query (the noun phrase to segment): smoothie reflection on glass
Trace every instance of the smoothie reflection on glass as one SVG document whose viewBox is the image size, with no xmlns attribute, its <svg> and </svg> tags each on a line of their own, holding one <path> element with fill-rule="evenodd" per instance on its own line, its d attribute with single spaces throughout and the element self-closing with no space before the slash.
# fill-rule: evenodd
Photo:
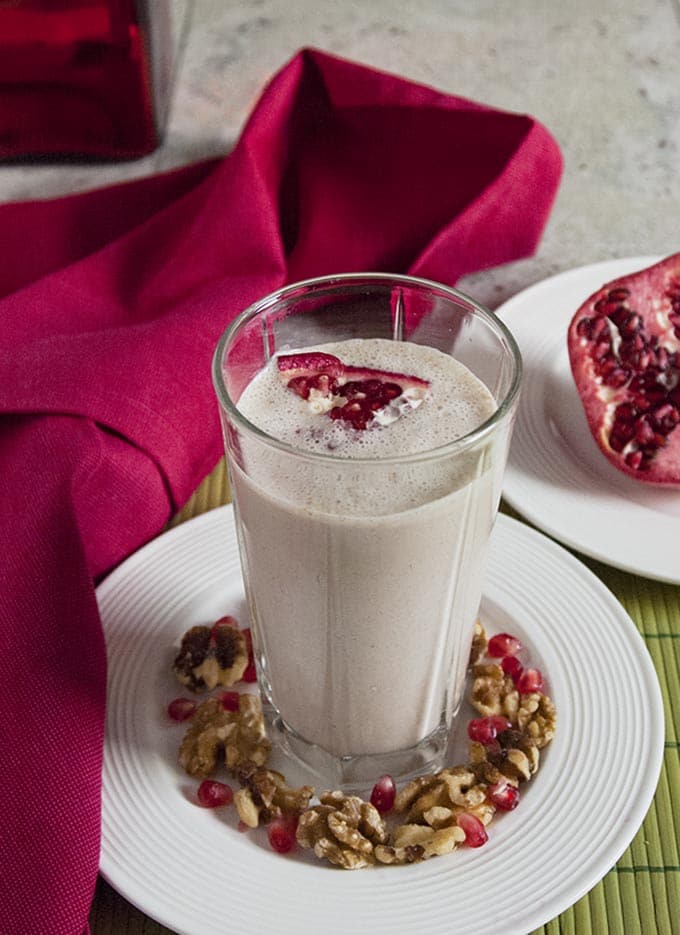
<svg viewBox="0 0 680 935">
<path fill-rule="evenodd" d="M 521 377 L 520 355 L 512 336 L 493 314 L 456 290 L 425 280 L 387 274 L 348 274 L 311 280 L 281 289 L 247 308 L 223 335 L 214 357 L 214 379 L 222 419 L 244 581 L 265 715 L 274 739 L 329 785 L 364 786 L 385 772 L 400 778 L 441 767 L 452 722 L 462 700 L 473 627 L 478 612 L 487 546 L 497 507 Z"/>
</svg>

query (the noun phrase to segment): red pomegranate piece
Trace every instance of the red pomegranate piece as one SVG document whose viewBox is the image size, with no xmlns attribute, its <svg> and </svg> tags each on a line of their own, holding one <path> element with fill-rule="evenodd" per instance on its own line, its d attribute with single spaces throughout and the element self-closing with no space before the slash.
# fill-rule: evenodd
<svg viewBox="0 0 680 935">
<path fill-rule="evenodd" d="M 476 848 L 481 846 L 487 842 L 488 837 L 483 824 L 477 817 L 467 812 L 462 812 L 455 821 L 465 834 L 465 844 L 470 847 Z"/>
<path fill-rule="evenodd" d="M 296 832 L 298 820 L 298 815 L 284 815 L 272 820 L 267 827 L 267 832 L 269 843 L 273 850 L 283 854 L 290 852 L 296 845 Z"/>
<path fill-rule="evenodd" d="M 500 716 L 489 716 L 484 718 L 472 719 L 468 725 L 468 736 L 474 741 L 480 742 L 486 746 L 493 745 L 499 733 L 510 729 L 512 725 L 507 718 Z"/>
<path fill-rule="evenodd" d="M 497 657 L 514 656 L 521 651 L 522 645 L 518 639 L 507 633 L 501 633 L 495 635 L 489 639 L 487 651 L 490 656 Z"/>
<path fill-rule="evenodd" d="M 242 632 L 245 637 L 249 660 L 247 667 L 242 677 L 241 681 L 248 683 L 253 683 L 257 681 L 257 674 L 254 659 L 252 637 L 252 633 L 250 628 L 246 628 Z"/>
<path fill-rule="evenodd" d="M 224 691 L 219 695 L 219 699 L 224 710 L 238 713 L 240 704 L 240 696 L 238 691 Z"/>
<path fill-rule="evenodd" d="M 233 792 L 230 786 L 220 782 L 212 780 L 204 780 L 199 786 L 197 793 L 197 798 L 200 805 L 206 808 L 216 808 L 225 806 L 231 804 L 233 800 Z"/>
<path fill-rule="evenodd" d="M 516 684 L 524 670 L 522 664 L 516 656 L 506 656 L 501 660 L 500 665 L 503 672 L 512 678 Z"/>
<path fill-rule="evenodd" d="M 374 786 L 370 798 L 371 804 L 382 814 L 387 814 L 392 810 L 396 796 L 396 785 L 392 777 L 388 775 L 382 775 Z"/>
<path fill-rule="evenodd" d="M 195 701 L 184 697 L 180 697 L 172 700 L 168 705 L 167 712 L 171 719 L 178 722 L 182 722 L 190 718 L 194 715 L 197 706 Z"/>
<path fill-rule="evenodd" d="M 592 435 L 614 467 L 639 480 L 657 484 L 680 484 L 680 313 L 680 252 L 650 267 L 606 284 L 589 298 L 576 312 L 569 327 L 568 346 L 571 368 Z"/>
<path fill-rule="evenodd" d="M 513 810 L 519 803 L 520 794 L 518 788 L 511 783 L 505 780 L 501 780 L 491 785 L 488 790 L 487 795 L 490 801 L 498 808 L 505 811 Z"/>
<path fill-rule="evenodd" d="M 537 668 L 526 668 L 516 681 L 517 690 L 522 694 L 542 692 L 544 687 L 542 674 Z"/>
<path fill-rule="evenodd" d="M 287 387 L 307 401 L 316 413 L 325 414 L 334 420 L 343 420 L 355 428 L 363 430 L 373 425 L 387 426 L 406 413 L 416 408 L 428 397 L 430 382 L 415 376 L 374 369 L 349 366 L 333 355 L 317 352 L 278 355 L 277 361 L 279 372 Z"/>
</svg>

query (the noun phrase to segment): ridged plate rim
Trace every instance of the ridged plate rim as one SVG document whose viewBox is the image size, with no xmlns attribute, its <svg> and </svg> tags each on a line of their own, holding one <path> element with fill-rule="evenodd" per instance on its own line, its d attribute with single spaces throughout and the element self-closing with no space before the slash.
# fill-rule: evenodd
<svg viewBox="0 0 680 935">
<path fill-rule="evenodd" d="M 607 589 L 583 564 L 543 535 L 506 516 L 499 516 L 493 533 L 481 612 L 491 631 L 512 626 L 548 674 L 550 690 L 558 707 L 558 733 L 518 809 L 493 822 L 488 845 L 416 865 L 346 873 L 300 857 L 280 857 L 187 800 L 187 782 L 169 752 L 177 746 L 161 716 L 172 691 L 166 672 L 170 646 L 187 625 L 242 595 L 232 508 L 227 505 L 161 535 L 125 562 L 100 585 L 97 593 L 109 653 L 108 703 L 103 775 L 101 874 L 120 894 L 151 917 L 182 935 L 252 935 L 307 935 L 353 931 L 388 935 L 420 935 L 425 924 L 432 935 L 449 934 L 453 921 L 458 934 L 498 930 L 519 935 L 540 926 L 578 900 L 608 871 L 631 841 L 649 807 L 658 779 L 663 751 L 663 710 L 659 685 L 650 657 L 630 617 Z"/>
</svg>

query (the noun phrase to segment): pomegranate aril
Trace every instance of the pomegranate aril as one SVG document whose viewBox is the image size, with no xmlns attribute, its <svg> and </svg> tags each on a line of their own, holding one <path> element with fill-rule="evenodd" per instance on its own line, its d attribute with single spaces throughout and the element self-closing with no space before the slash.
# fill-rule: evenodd
<svg viewBox="0 0 680 935">
<path fill-rule="evenodd" d="M 489 787 L 487 794 L 490 801 L 498 808 L 505 811 L 513 810 L 519 803 L 520 794 L 518 788 L 505 780 L 502 780 Z"/>
<path fill-rule="evenodd" d="M 611 301 L 623 301 L 630 296 L 630 290 L 625 287 L 617 287 L 610 290 L 607 294 L 607 298 Z"/>
<path fill-rule="evenodd" d="M 503 716 L 489 716 L 487 719 L 493 726 L 498 734 L 504 731 L 511 729 L 512 725 L 509 719 Z"/>
<path fill-rule="evenodd" d="M 214 780 L 204 780 L 200 785 L 197 792 L 197 798 L 200 805 L 206 808 L 214 808 L 226 806 L 232 803 L 233 799 L 233 791 L 228 785 Z"/>
<path fill-rule="evenodd" d="M 275 819 L 270 822 L 267 828 L 267 833 L 269 842 L 272 849 L 282 854 L 290 852 L 296 846 L 296 832 L 298 819 L 296 815 L 286 815 Z"/>
<path fill-rule="evenodd" d="M 543 678 L 540 670 L 533 668 L 527 668 L 518 679 L 516 685 L 518 690 L 521 694 L 538 693 L 543 691 Z"/>
<path fill-rule="evenodd" d="M 248 683 L 255 683 L 257 680 L 257 674 L 255 664 L 252 660 L 246 668 L 242 677 L 241 681 Z"/>
<path fill-rule="evenodd" d="M 488 654 L 493 657 L 498 657 L 513 656 L 521 651 L 522 645 L 518 639 L 507 633 L 501 633 L 495 635 L 489 639 L 487 650 Z"/>
<path fill-rule="evenodd" d="M 180 697 L 175 699 L 168 704 L 167 711 L 168 715 L 173 721 L 182 722 L 190 718 L 194 715 L 197 706 L 195 701 L 187 698 Z"/>
<path fill-rule="evenodd" d="M 614 367 L 603 379 L 603 383 L 608 386 L 615 388 L 621 388 L 627 383 L 631 375 L 629 369 L 618 367 Z"/>
<path fill-rule="evenodd" d="M 481 743 L 488 747 L 495 746 L 497 736 L 499 732 L 510 729 L 512 725 L 508 719 L 501 716 L 491 716 L 483 718 L 473 719 L 468 723 L 468 736 L 473 740 Z"/>
<path fill-rule="evenodd" d="M 491 743 L 495 740 L 497 733 L 495 726 L 491 723 L 488 718 L 479 718 L 470 720 L 468 727 L 468 735 L 471 740 L 487 745 Z"/>
<path fill-rule="evenodd" d="M 501 661 L 500 665 L 503 672 L 512 678 L 515 683 L 523 671 L 523 667 L 517 656 L 506 656 Z"/>
<path fill-rule="evenodd" d="M 250 628 L 246 628 L 241 631 L 245 637 L 249 660 L 248 665 L 242 677 L 241 681 L 248 683 L 255 683 L 257 680 L 257 675 L 253 652 L 252 633 Z"/>
<path fill-rule="evenodd" d="M 628 453 L 624 459 L 626 464 L 630 467 L 636 470 L 641 469 L 643 460 L 643 456 L 642 451 L 638 450 Z"/>
<path fill-rule="evenodd" d="M 577 329 L 577 334 L 581 337 L 590 338 L 593 334 L 593 323 L 592 319 L 587 317 L 582 319 L 578 322 Z"/>
<path fill-rule="evenodd" d="M 295 377 L 288 381 L 287 387 L 303 399 L 308 399 L 310 394 L 310 379 L 303 377 Z"/>
<path fill-rule="evenodd" d="M 488 838 L 485 828 L 481 821 L 475 816 L 467 812 L 463 812 L 458 816 L 457 821 L 458 826 L 462 829 L 465 834 L 465 844 L 470 847 L 474 848 L 479 847 L 486 843 Z"/>
<path fill-rule="evenodd" d="M 239 712 L 240 696 L 238 692 L 234 691 L 224 691 L 219 697 L 223 709 L 232 712 Z"/>
<path fill-rule="evenodd" d="M 382 814 L 386 814 L 392 810 L 396 796 L 396 786 L 392 777 L 388 775 L 383 775 L 378 780 L 374 786 L 371 793 L 370 800 L 371 804 Z"/>
</svg>

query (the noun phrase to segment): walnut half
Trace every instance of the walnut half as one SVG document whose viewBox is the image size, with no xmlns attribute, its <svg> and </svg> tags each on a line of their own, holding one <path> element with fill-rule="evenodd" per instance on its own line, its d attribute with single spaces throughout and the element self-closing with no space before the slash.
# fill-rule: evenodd
<svg viewBox="0 0 680 935">
<path fill-rule="evenodd" d="M 418 862 L 434 856 L 442 856 L 452 852 L 455 848 L 465 840 L 465 832 L 456 825 L 437 829 L 425 825 L 413 824 L 405 824 L 396 829 L 392 845 L 376 845 L 375 856 L 379 862 L 387 864 L 398 864 Z"/>
<path fill-rule="evenodd" d="M 242 763 L 252 762 L 256 765 L 264 765 L 272 747 L 266 736 L 260 700 L 257 695 L 244 693 L 239 696 L 239 710 L 235 712 L 225 710 L 218 698 L 212 698 L 202 703 L 197 709 L 180 747 L 179 762 L 189 775 L 199 778 L 204 778 L 212 774 L 223 757 L 228 768 L 233 771 Z"/>
<path fill-rule="evenodd" d="M 182 639 L 180 649 L 173 663 L 173 670 L 179 682 L 194 692 L 210 691 L 219 685 L 229 687 L 241 679 L 248 665 L 248 651 L 245 636 L 236 626 L 229 623 L 218 621 L 213 627 L 203 626 L 194 626 L 185 633 Z M 223 618 L 230 621 L 234 618 Z"/>
<path fill-rule="evenodd" d="M 297 841 L 303 848 L 313 848 L 315 855 L 345 869 L 359 869 L 375 863 L 375 846 L 387 843 L 388 832 L 384 821 L 375 807 L 357 796 L 346 795 L 338 791 L 327 791 L 319 796 L 320 804 L 304 811 L 300 817 L 297 829 Z"/>
<path fill-rule="evenodd" d="M 251 762 L 247 762 L 240 765 L 236 771 L 237 778 L 243 787 L 235 793 L 234 801 L 240 818 L 248 827 L 255 828 L 261 821 L 266 824 L 272 819 L 285 813 L 296 814 L 307 808 L 314 791 L 313 787 L 305 785 L 299 788 L 291 788 L 286 784 L 284 776 L 278 772 Z"/>
<path fill-rule="evenodd" d="M 512 678 L 506 676 L 500 666 L 494 663 L 482 664 L 472 666 L 472 676 L 473 680 L 469 698 L 470 702 L 477 712 L 484 717 L 491 716 L 506 716 L 511 722 L 516 723 L 520 702 L 520 695 L 514 685 Z"/>
<path fill-rule="evenodd" d="M 486 794 L 487 788 L 472 770 L 462 766 L 442 770 L 436 774 L 420 777 L 408 783 L 398 794 L 395 801 L 395 810 L 398 814 L 406 812 L 406 823 L 425 824 L 437 829 L 455 824 L 457 816 L 464 811 L 474 815 L 485 824 L 489 824 L 495 809 L 487 800 Z"/>
</svg>

